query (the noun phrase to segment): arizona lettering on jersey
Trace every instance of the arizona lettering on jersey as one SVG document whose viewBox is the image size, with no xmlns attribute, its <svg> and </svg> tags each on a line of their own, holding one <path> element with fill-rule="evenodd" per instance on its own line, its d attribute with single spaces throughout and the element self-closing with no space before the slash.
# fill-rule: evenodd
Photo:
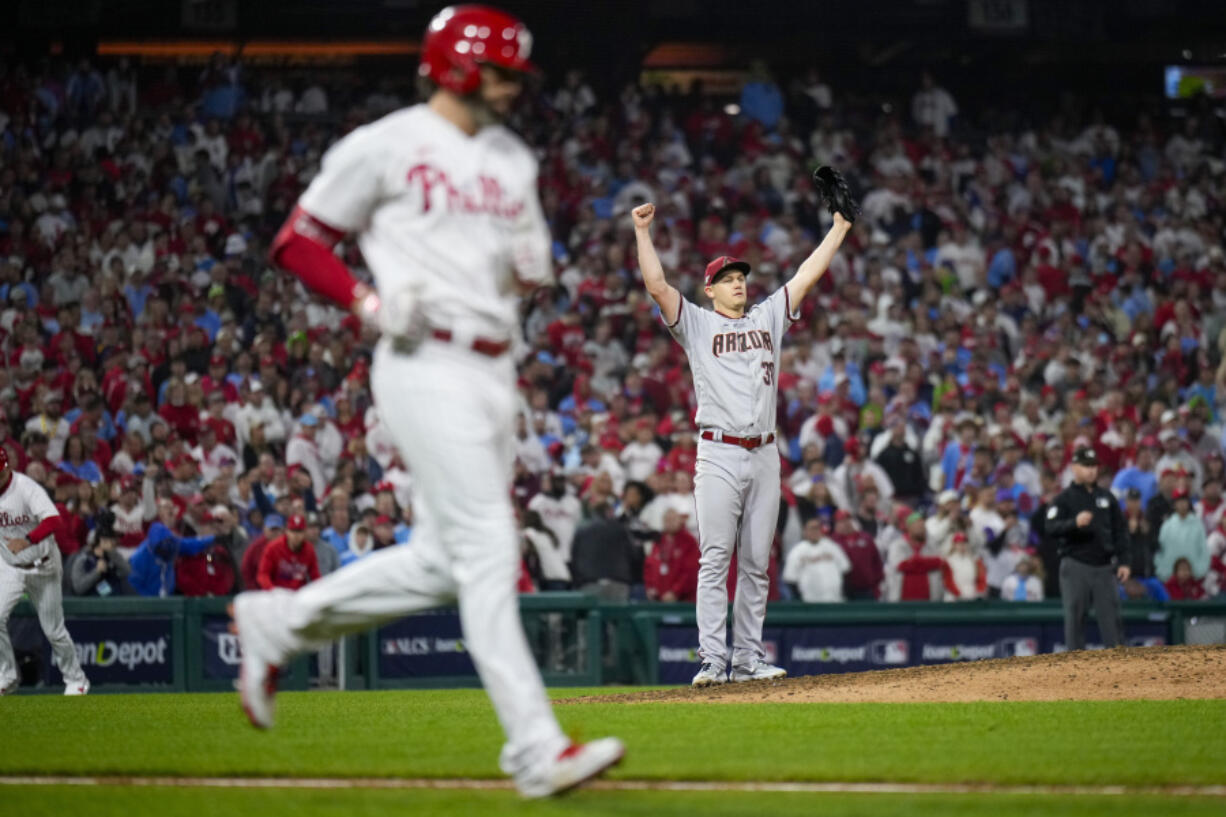
<svg viewBox="0 0 1226 817">
<path fill-rule="evenodd" d="M 748 332 L 736 332 L 720 333 L 713 336 L 712 343 L 712 354 L 717 357 L 725 353 L 747 352 L 757 349 L 765 349 L 773 352 L 773 342 L 768 331 L 764 330 L 755 330 Z"/>
<path fill-rule="evenodd" d="M 698 405 L 696 419 L 701 428 L 717 429 L 738 436 L 756 436 L 774 431 L 776 426 L 777 387 L 775 378 L 780 356 L 780 340 L 789 322 L 797 320 L 800 316 L 792 311 L 785 286 L 751 308 L 742 318 L 733 318 L 697 306 L 683 297 L 676 323 L 667 327 L 686 352 L 694 382 Z"/>
</svg>

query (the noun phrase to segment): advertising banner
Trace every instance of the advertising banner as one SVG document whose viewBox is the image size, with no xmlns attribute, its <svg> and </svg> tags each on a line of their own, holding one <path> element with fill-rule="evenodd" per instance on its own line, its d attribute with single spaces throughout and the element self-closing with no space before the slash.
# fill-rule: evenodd
<svg viewBox="0 0 1226 817">
<path fill-rule="evenodd" d="M 1043 647 L 1042 625 L 1034 624 L 1002 625 L 989 626 L 981 625 L 919 625 L 914 628 L 913 657 L 914 664 L 938 664 L 989 659 L 1038 655 Z"/>
<path fill-rule="evenodd" d="M 1168 643 L 1168 624 L 1163 621 L 1124 621 L 1124 641 L 1126 646 L 1137 647 L 1164 646 Z M 1067 651 L 1062 623 L 1051 623 L 1044 625 L 1044 652 L 1058 653 Z M 1104 648 L 1096 621 L 1090 620 L 1086 627 L 1086 649 L 1095 650 Z"/>
<path fill-rule="evenodd" d="M 786 645 L 784 664 L 790 675 L 810 675 L 905 667 L 911 663 L 911 638 L 913 627 L 909 625 L 891 626 L 794 627 L 786 630 Z"/>
<path fill-rule="evenodd" d="M 459 615 L 455 610 L 441 610 L 412 616 L 380 628 L 376 634 L 378 649 L 378 670 L 380 677 L 385 679 L 457 676 L 476 676 L 476 671 L 468 654 L 462 637 Z"/>
<path fill-rule="evenodd" d="M 160 618 L 73 618 L 66 619 L 67 628 L 75 644 L 80 664 L 93 685 L 122 684 L 140 685 L 173 683 L 172 618 Z M 61 675 L 53 666 L 50 646 L 44 639 L 42 643 L 43 677 L 53 684 L 63 683 Z"/>
<path fill-rule="evenodd" d="M 237 635 L 230 633 L 228 627 L 230 620 L 227 616 L 206 616 L 201 617 L 202 633 L 201 643 L 202 657 L 201 665 L 204 678 L 210 680 L 226 680 L 237 679 L 241 660 L 241 652 Z"/>
</svg>

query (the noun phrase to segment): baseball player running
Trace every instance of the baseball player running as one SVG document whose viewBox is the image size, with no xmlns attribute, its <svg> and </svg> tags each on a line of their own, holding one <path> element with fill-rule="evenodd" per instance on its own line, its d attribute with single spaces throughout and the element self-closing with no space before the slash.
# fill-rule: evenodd
<svg viewBox="0 0 1226 817">
<path fill-rule="evenodd" d="M 595 776 L 620 760 L 625 748 L 614 737 L 573 745 L 558 726 L 521 628 L 516 591 L 520 555 L 510 495 L 516 400 L 512 341 L 517 332 L 519 294 L 551 279 L 550 238 L 537 196 L 537 163 L 524 143 L 501 124 L 521 90 L 524 74 L 532 72 L 530 34 L 521 21 L 487 6 L 456 6 L 442 10 L 430 23 L 422 45 L 421 77 L 428 100 L 357 129 L 335 145 L 272 245 L 271 257 L 317 291 L 381 330 L 372 368 L 372 390 L 381 414 L 414 477 L 422 512 L 410 546 L 383 549 L 295 592 L 283 589 L 238 595 L 232 611 L 243 654 L 239 685 L 244 710 L 257 728 L 272 726 L 277 668 L 294 654 L 318 649 L 340 636 L 457 600 L 466 645 L 507 737 L 499 763 L 525 797 L 554 795 Z M 379 293 L 357 282 L 332 249 L 346 233 L 356 233 Z"/>
<path fill-rule="evenodd" d="M 774 442 L 776 421 L 776 369 L 780 360 L 780 342 L 788 324 L 800 318 L 796 307 L 821 277 L 849 230 L 852 222 L 837 210 L 829 233 L 788 282 L 763 302 L 746 310 L 746 277 L 751 268 L 744 262 L 725 255 L 707 264 L 703 292 L 713 301 L 713 311 L 697 307 L 667 281 L 649 233 L 655 206 L 649 203 L 633 209 L 639 263 L 648 292 L 658 304 L 667 327 L 687 353 L 698 401 L 696 420 L 700 429 L 695 488 L 700 545 L 700 560 L 696 610 L 701 666 L 692 683 L 695 688 L 721 684 L 728 680 L 727 619 L 727 575 L 734 548 L 739 558 L 733 612 L 733 642 L 730 677 L 733 682 L 783 678 L 787 671 L 763 660 L 762 631 L 769 588 L 768 565 L 780 501 L 780 461 Z"/>
<path fill-rule="evenodd" d="M 61 529 L 61 519 L 55 506 L 43 488 L 32 479 L 11 469 L 5 449 L 0 446 L 0 695 L 15 692 L 19 684 L 18 671 L 8 630 L 8 618 L 23 594 L 28 594 L 35 607 L 40 624 L 53 649 L 53 659 L 65 681 L 65 695 L 86 695 L 91 686 L 80 666 L 75 646 L 65 626 L 62 602 L 62 561 L 55 537 Z"/>
</svg>

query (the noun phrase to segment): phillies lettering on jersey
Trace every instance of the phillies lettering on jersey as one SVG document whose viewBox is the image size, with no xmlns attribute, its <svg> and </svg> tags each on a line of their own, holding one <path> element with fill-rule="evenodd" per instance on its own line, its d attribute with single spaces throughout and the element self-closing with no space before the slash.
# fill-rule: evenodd
<svg viewBox="0 0 1226 817">
<path fill-rule="evenodd" d="M 426 105 L 415 105 L 354 130 L 329 149 L 318 174 L 298 201 L 302 210 L 339 231 L 355 233 L 381 299 L 385 329 L 406 331 L 424 315 L 435 326 L 463 334 L 509 340 L 519 333 L 518 305 L 521 286 L 536 286 L 552 280 L 551 240 L 537 194 L 537 161 L 518 136 L 501 126 L 485 127 L 471 137 L 457 138 L 457 128 Z"/>
<path fill-rule="evenodd" d="M 474 214 L 487 213 L 499 218 L 510 220 L 517 218 L 526 206 L 522 200 L 508 201 L 498 178 L 481 175 L 476 177 L 475 185 L 477 189 L 475 193 L 462 190 L 451 183 L 445 171 L 428 164 L 417 164 L 408 171 L 406 181 L 411 185 L 420 184 L 422 188 L 422 212 L 429 212 L 433 205 L 433 194 L 436 188 L 445 191 L 446 208 L 453 212 Z"/>
<path fill-rule="evenodd" d="M 10 482 L 0 495 L 0 548 L 9 540 L 28 537 L 43 520 L 60 515 L 46 492 L 36 481 L 21 473 L 11 472 Z M 54 536 L 48 536 L 40 542 L 33 544 L 16 556 L 11 556 L 7 550 L 0 557 L 9 564 L 28 565 L 51 554 L 56 547 Z M 52 565 L 44 565 L 40 570 L 51 570 Z"/>
<path fill-rule="evenodd" d="M 777 385 L 774 379 L 780 356 L 780 340 L 789 322 L 799 318 L 791 310 L 786 287 L 780 287 L 775 293 L 750 309 L 740 318 L 733 318 L 697 306 L 683 297 L 676 322 L 668 328 L 686 352 L 694 382 L 697 401 L 696 421 L 700 427 L 714 429 L 738 436 L 756 436 L 774 431 L 776 426 Z"/>
<path fill-rule="evenodd" d="M 23 527 L 29 529 L 34 528 L 34 520 L 28 513 L 15 517 L 6 510 L 0 510 L 0 528 L 17 527 Z"/>
</svg>

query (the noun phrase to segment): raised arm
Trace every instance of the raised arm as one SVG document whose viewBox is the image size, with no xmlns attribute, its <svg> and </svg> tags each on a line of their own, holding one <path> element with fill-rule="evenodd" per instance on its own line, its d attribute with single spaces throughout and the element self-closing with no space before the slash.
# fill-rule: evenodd
<svg viewBox="0 0 1226 817">
<path fill-rule="evenodd" d="M 851 223 L 838 212 L 833 214 L 834 223 L 823 240 L 813 252 L 799 267 L 796 273 L 787 283 L 788 299 L 793 309 L 798 309 L 801 301 L 826 272 L 833 257 L 852 227 Z"/>
<path fill-rule="evenodd" d="M 668 283 L 651 239 L 649 227 L 654 217 L 654 204 L 647 203 L 635 208 L 632 212 L 636 237 L 638 261 L 647 291 L 659 306 L 667 324 L 671 326 L 677 322 L 681 306 L 681 294 L 676 288 Z"/>
</svg>

